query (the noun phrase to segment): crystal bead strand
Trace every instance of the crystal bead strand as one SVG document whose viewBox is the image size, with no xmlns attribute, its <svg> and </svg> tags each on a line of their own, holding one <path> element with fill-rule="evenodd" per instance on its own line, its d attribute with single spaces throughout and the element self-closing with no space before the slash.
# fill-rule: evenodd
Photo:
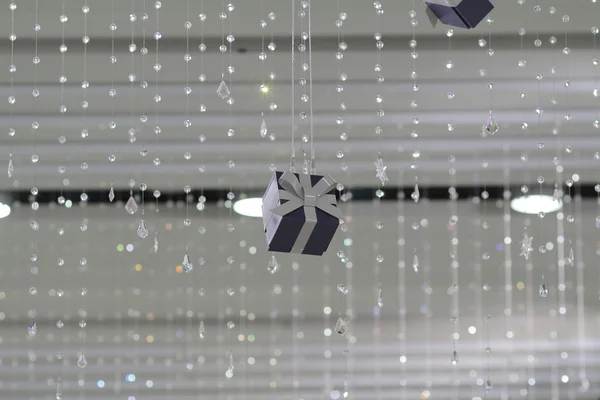
<svg viewBox="0 0 600 400">
<path fill-rule="evenodd" d="M 583 260 L 583 243 L 582 220 L 582 195 L 578 193 L 575 199 L 576 227 L 575 225 L 576 245 L 575 251 L 577 256 L 576 269 L 576 291 L 578 335 L 578 363 L 579 391 L 584 393 L 588 391 L 590 383 L 587 378 L 586 363 L 587 357 L 585 313 L 584 276 L 584 270 L 586 266 Z"/>
<path fill-rule="evenodd" d="M 375 59 L 374 70 L 377 77 L 375 81 L 376 90 L 375 103 L 375 111 L 376 119 L 375 133 L 378 138 L 378 149 L 376 161 L 374 163 L 380 191 L 375 193 L 377 198 L 374 202 L 374 214 L 376 219 L 375 228 L 378 231 L 375 236 L 376 240 L 373 246 L 376 253 L 374 267 L 374 292 L 376 296 L 376 304 L 373 322 L 373 337 L 375 356 L 374 376 L 376 381 L 375 388 L 375 398 L 379 400 L 382 396 L 381 341 L 380 333 L 381 327 L 381 316 L 385 302 L 384 298 L 383 285 L 384 279 L 381 278 L 382 266 L 384 259 L 382 254 L 384 250 L 380 247 L 386 234 L 382 231 L 385 226 L 381 219 L 382 213 L 381 208 L 381 189 L 389 179 L 388 179 L 381 151 L 381 144 L 383 133 L 383 123 L 384 111 L 382 107 L 383 98 L 381 94 L 385 90 L 382 88 L 384 80 L 382 69 L 381 51 L 384 46 L 382 39 L 381 28 L 384 26 L 383 21 L 384 9 L 380 1 L 374 1 L 375 15 L 375 31 L 373 36 L 375 41 Z"/>
<path fill-rule="evenodd" d="M 261 74 L 261 78 L 262 82 L 259 88 L 260 95 L 268 96 L 269 92 L 269 87 L 265 80 L 264 75 L 264 66 L 267 55 L 265 52 L 265 33 L 264 29 L 267 27 L 267 23 L 264 18 L 264 0 L 261 0 L 261 19 L 260 23 L 261 31 L 261 51 L 259 55 Z M 264 111 L 261 111 L 261 120 L 259 129 L 260 137 L 265 138 L 269 132 L 268 133 L 268 128 L 265 120 Z M 273 48 L 274 51 L 274 45 Z"/>
<path fill-rule="evenodd" d="M 306 0 L 308 3 L 308 58 L 309 88 L 309 93 L 310 133 L 310 174 L 316 174 L 316 165 L 314 143 L 314 126 L 313 103 L 313 80 L 312 57 L 312 24 L 311 17 L 312 11 L 311 4 L 311 0 Z M 304 65 L 302 69 L 305 69 Z"/>
<path fill-rule="evenodd" d="M 14 44 L 17 38 L 15 31 L 15 12 L 17 8 L 17 4 L 14 2 L 9 3 L 9 8 L 11 15 L 11 30 L 9 35 L 10 47 L 10 56 L 9 73 L 10 87 L 8 99 L 10 114 L 10 125 L 8 131 L 8 135 L 13 138 L 16 133 L 16 130 L 13 125 L 14 121 L 13 115 L 14 111 L 14 105 L 16 102 L 16 98 L 14 94 L 14 79 L 13 75 L 16 71 L 16 66 L 14 63 Z M 14 165 L 12 157 L 12 144 L 9 151 L 9 157 L 7 169 L 7 175 L 9 179 L 12 179 L 14 172 Z M 33 60 L 35 67 L 39 62 L 39 58 L 36 53 Z M 36 33 L 36 50 L 37 48 L 37 32 L 39 29 L 35 31 Z"/>
<path fill-rule="evenodd" d="M 162 68 L 159 55 L 159 44 L 163 34 L 160 31 L 159 17 L 162 6 L 162 2 L 157 0 L 154 4 L 156 21 L 154 37 L 155 41 L 155 63 L 153 67 L 155 71 L 155 93 L 154 97 L 155 107 L 155 126 L 154 130 L 155 136 L 155 157 L 152 164 L 157 168 L 161 163 L 158 151 L 158 136 L 161 132 L 161 128 L 159 124 L 159 106 L 162 100 L 162 98 L 159 90 L 160 76 L 159 72 Z"/>
<path fill-rule="evenodd" d="M 424 380 L 424 390 L 431 392 L 432 388 L 432 327 L 431 296 L 432 292 L 431 287 L 431 237 L 427 237 L 424 233 L 422 248 L 423 257 L 422 274 L 423 289 L 424 302 L 423 300 L 424 308 L 422 311 L 424 320 L 425 360 L 425 371 L 423 376 Z M 431 208 L 429 200 L 424 197 L 423 206 L 423 214 L 426 216 L 431 215 Z M 426 218 L 421 221 L 421 227 L 425 222 L 425 226 L 429 224 Z M 454 335 L 452 339 L 458 339 Z"/>
<path fill-rule="evenodd" d="M 504 312 L 503 310 L 505 330 L 509 331 L 512 330 L 513 324 L 512 316 L 513 308 L 513 298 L 512 294 L 513 286 L 513 280 L 512 265 L 513 267 L 512 246 L 513 240 L 511 226 L 511 211 L 510 202 L 511 194 L 510 169 L 506 162 L 503 171 L 503 179 L 504 183 L 503 192 L 503 203 L 504 247 L 504 285 L 503 289 L 504 293 Z M 481 294 L 481 288 L 488 293 L 491 287 L 488 285 L 482 287 L 481 282 L 478 282 L 478 289 Z M 510 149 L 505 149 L 505 159 L 508 160 L 510 155 Z M 507 350 L 508 354 L 512 354 L 512 341 Z M 505 376 L 509 373 L 507 365 L 503 372 Z M 486 348 L 486 353 L 491 352 L 490 344 Z M 503 390 L 505 392 L 509 389 L 505 383 Z M 481 321 L 481 315 L 479 315 L 478 321 Z"/>
<path fill-rule="evenodd" d="M 307 56 L 306 52 L 307 46 L 308 34 L 305 30 L 305 26 L 306 8 L 308 7 L 308 3 L 304 1 L 301 1 L 301 7 L 298 15 L 300 18 L 300 31 L 301 29 L 300 43 L 297 49 L 301 55 L 301 77 L 299 81 L 302 89 L 302 93 L 300 97 L 301 103 L 301 109 L 299 115 L 303 127 L 306 120 L 309 116 L 306 111 L 306 103 L 311 101 L 307 86 L 308 81 L 307 77 L 310 72 L 307 60 Z M 309 156 L 306 152 L 304 144 L 309 142 L 309 137 L 303 129 L 301 137 L 301 150 L 303 157 L 303 164 L 302 173 L 307 175 L 310 171 L 310 165 Z M 337 153 L 338 158 L 343 157 L 343 153 Z"/>
<path fill-rule="evenodd" d="M 417 69 L 417 60 L 419 56 L 416 35 L 416 29 L 418 23 L 415 0 L 412 0 L 412 8 L 409 12 L 410 23 L 412 28 L 412 38 L 409 42 L 409 46 L 411 50 L 410 56 L 412 60 L 412 69 L 411 74 L 413 97 L 410 103 L 410 107 L 414 110 L 412 118 L 412 127 L 410 135 L 414 141 L 413 160 L 410 165 L 410 169 L 415 171 L 415 180 L 414 189 L 410 196 L 415 203 L 418 203 L 420 198 L 420 192 L 418 184 L 418 166 L 417 162 L 421 154 L 419 148 L 419 133 L 417 129 L 420 121 L 417 113 L 418 103 L 417 93 L 419 89 Z M 415 252 L 415 260 L 418 261 L 416 251 Z M 383 76 L 377 79 L 383 81 Z M 414 269 L 417 271 L 418 267 Z"/>
<path fill-rule="evenodd" d="M 273 95 L 275 86 L 276 74 L 273 70 L 269 75 L 270 84 L 267 85 L 268 87 L 267 97 L 269 101 L 269 106 L 270 115 L 273 115 L 277 108 L 277 103 L 274 102 Z M 270 31 L 270 41 L 268 45 L 267 44 L 267 48 L 272 54 L 276 49 L 276 44 L 274 40 L 274 23 L 268 24 Z M 269 132 L 267 127 L 267 129 L 269 140 L 274 141 L 276 138 L 275 132 L 271 131 Z M 272 22 L 275 18 L 275 12 L 269 12 L 268 17 Z M 261 22 L 261 28 L 263 25 L 264 19 L 264 15 L 265 14 L 261 13 L 263 19 Z M 261 120 L 261 137 L 263 133 L 263 125 Z M 263 6 L 261 2 L 261 11 Z M 264 126 L 266 129 L 266 121 Z M 275 169 L 273 167 L 272 173 Z"/>
<path fill-rule="evenodd" d="M 146 0 L 143 0 L 142 11 L 140 15 L 141 23 L 142 41 L 142 45 L 140 49 L 141 59 L 141 76 L 140 87 L 143 91 L 148 88 L 148 83 L 146 79 L 146 59 L 149 52 L 146 43 L 146 24 L 149 18 L 147 11 L 147 4 Z M 141 124 L 136 132 L 143 135 L 145 126 L 148 121 L 147 110 L 143 110 L 139 117 Z M 147 157 L 148 151 L 143 143 L 140 152 L 140 157 Z M 134 20 L 138 20 L 136 15 L 133 11 L 130 17 L 130 22 L 134 15 Z M 132 30 L 132 45 L 134 37 Z M 132 28 L 135 21 L 132 21 Z M 131 52 L 132 47 L 130 47 Z"/>
<path fill-rule="evenodd" d="M 376 28 L 378 31 L 374 33 L 374 37 L 376 46 L 376 61 L 374 66 L 374 70 L 377 75 L 376 81 L 377 87 L 377 93 L 375 97 L 375 102 L 376 114 L 378 118 L 375 128 L 375 133 L 378 138 L 378 151 L 376 160 L 374 163 L 376 171 L 376 177 L 379 181 L 380 190 L 389 180 L 386 172 L 387 167 L 384 163 L 382 156 L 381 142 L 383 135 L 383 123 L 384 111 L 382 107 L 382 104 L 384 100 L 379 85 L 383 84 L 384 80 L 382 69 L 381 50 L 384 46 L 384 42 L 382 40 L 382 35 L 379 31 L 382 25 L 380 20 L 383 15 L 383 9 L 379 2 L 375 2 L 376 8 Z"/>
<path fill-rule="evenodd" d="M 192 60 L 192 56 L 190 52 L 190 30 L 193 26 L 190 19 L 189 8 L 189 0 L 186 0 L 186 19 L 184 23 L 186 53 L 184 54 L 185 70 L 185 84 L 184 88 L 185 102 L 185 108 L 184 131 L 187 140 L 188 132 L 192 126 L 192 122 L 190 118 L 189 109 L 190 96 L 192 93 L 192 88 L 190 85 L 189 76 L 190 64 Z M 192 154 L 188 150 L 183 153 L 184 160 L 188 161 L 192 158 Z M 192 147 L 191 141 L 189 144 L 190 148 Z"/>
<path fill-rule="evenodd" d="M 399 167 L 398 176 L 398 184 L 397 199 L 396 203 L 397 207 L 397 218 L 396 218 L 398 234 L 398 239 L 396 242 L 398 249 L 398 279 L 397 289 L 398 295 L 398 334 L 400 357 L 399 356 L 400 366 L 400 375 L 403 377 L 399 383 L 401 387 L 401 398 L 405 398 L 407 389 L 408 382 L 406 378 L 407 348 L 407 325 L 406 317 L 407 313 L 406 298 L 406 263 L 405 259 L 406 255 L 405 222 L 405 195 L 402 189 L 404 182 L 404 171 Z"/>
<path fill-rule="evenodd" d="M 344 122 L 344 118 L 346 107 L 343 94 L 344 90 L 344 83 L 347 81 L 348 77 L 347 73 L 342 71 L 343 61 L 347 45 L 344 39 L 342 27 L 347 18 L 347 13 L 340 11 L 340 1 L 338 0 L 337 3 L 337 9 L 338 15 L 334 25 L 337 27 L 337 47 L 335 56 L 337 61 L 337 80 L 338 80 L 336 88 L 339 107 L 338 116 L 336 119 L 341 131 L 340 136 L 340 148 L 336 153 L 336 155 L 344 154 L 347 150 L 346 142 L 348 138 L 348 135 L 346 131 L 347 126 Z M 342 159 L 340 165 L 340 169 L 345 172 L 349 169 L 347 165 Z"/>
<path fill-rule="evenodd" d="M 205 83 L 207 78 L 204 69 L 204 57 L 203 55 L 207 48 L 206 44 L 204 42 L 204 26 L 207 16 L 204 12 L 204 0 L 200 0 L 200 12 L 198 16 L 200 23 L 200 44 L 198 45 L 199 55 L 199 67 L 200 73 L 198 79 L 200 83 L 200 87 L 203 87 Z M 202 114 L 206 112 L 206 106 L 203 102 L 204 98 L 204 90 L 200 90 L 200 97 L 199 112 Z M 200 135 L 199 138 L 201 144 L 205 139 L 204 135 Z"/>
</svg>

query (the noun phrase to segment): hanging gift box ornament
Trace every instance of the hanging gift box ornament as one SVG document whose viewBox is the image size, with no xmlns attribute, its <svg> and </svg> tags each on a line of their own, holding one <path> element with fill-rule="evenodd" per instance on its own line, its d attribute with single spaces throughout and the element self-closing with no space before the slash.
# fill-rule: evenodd
<svg viewBox="0 0 600 400">
<path fill-rule="evenodd" d="M 425 0 L 427 8 L 426 13 L 434 28 L 439 21 L 445 25 L 469 29 L 474 28 L 493 10 L 494 6 L 491 0 Z"/>
<path fill-rule="evenodd" d="M 282 172 L 277 171 L 274 175 L 263 197 L 263 221 L 269 251 L 288 253 L 297 253 L 313 255 L 322 255 L 327 249 L 343 217 L 341 211 L 337 206 L 335 192 L 336 181 L 330 176 L 297 174 L 290 171 Z"/>
</svg>

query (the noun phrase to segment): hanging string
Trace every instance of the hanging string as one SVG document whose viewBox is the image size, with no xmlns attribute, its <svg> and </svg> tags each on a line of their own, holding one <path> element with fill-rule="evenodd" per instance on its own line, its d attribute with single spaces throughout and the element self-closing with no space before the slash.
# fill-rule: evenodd
<svg viewBox="0 0 600 400">
<path fill-rule="evenodd" d="M 291 92 L 292 101 L 291 106 L 292 119 L 291 136 L 291 154 L 289 170 L 292 172 L 295 172 L 295 67 L 295 15 L 295 0 L 292 0 L 292 13 L 291 36 L 291 79 L 292 83 Z"/>
<path fill-rule="evenodd" d="M 312 42 L 311 21 L 311 17 L 312 11 L 311 2 L 312 1 L 308 0 L 308 38 L 309 52 L 308 56 L 309 62 L 309 92 L 310 100 L 309 104 L 310 122 L 310 140 L 311 162 L 311 175 L 316 173 L 315 159 L 314 142 L 314 129 L 313 106 L 313 100 L 312 57 Z"/>
</svg>

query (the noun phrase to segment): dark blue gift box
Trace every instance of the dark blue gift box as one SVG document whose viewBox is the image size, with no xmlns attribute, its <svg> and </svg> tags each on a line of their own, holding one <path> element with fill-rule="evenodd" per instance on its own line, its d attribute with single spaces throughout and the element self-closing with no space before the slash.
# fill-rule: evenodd
<svg viewBox="0 0 600 400">
<path fill-rule="evenodd" d="M 427 7 L 427 14 L 434 26 L 438 20 L 447 25 L 463 28 L 470 29 L 474 28 L 493 10 L 494 6 L 490 0 L 425 0 Z"/>
<path fill-rule="evenodd" d="M 304 175 L 294 174 L 297 187 L 301 182 L 310 183 L 311 189 L 304 192 L 300 187 L 300 196 L 288 187 L 281 185 L 280 178 L 285 174 L 277 171 L 273 176 L 263 198 L 262 210 L 264 226 L 268 248 L 271 252 L 298 253 L 312 255 L 322 255 L 327 249 L 340 223 L 341 213 L 337 207 L 335 199 L 335 182 L 332 178 L 318 175 Z M 276 209 L 292 200 L 299 207 L 282 215 Z M 316 222 L 307 222 L 305 208 L 311 208 L 310 214 L 316 215 Z M 330 200 L 323 207 L 339 215 L 336 216 L 324 211 L 319 206 L 317 201 Z M 320 194 L 310 193 L 313 187 L 319 187 L 327 191 Z M 285 172 L 288 178 L 292 177 L 292 172 Z M 324 178 L 325 182 L 320 183 Z"/>
</svg>

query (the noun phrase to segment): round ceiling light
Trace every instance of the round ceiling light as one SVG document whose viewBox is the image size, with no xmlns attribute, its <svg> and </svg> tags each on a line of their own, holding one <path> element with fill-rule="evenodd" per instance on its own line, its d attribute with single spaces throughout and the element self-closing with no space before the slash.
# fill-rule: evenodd
<svg viewBox="0 0 600 400">
<path fill-rule="evenodd" d="M 11 210 L 10 206 L 6 205 L 7 204 L 0 203 L 0 219 L 9 216 L 11 212 Z"/>
<path fill-rule="evenodd" d="M 529 195 L 515 198 L 511 200 L 510 206 L 514 211 L 527 214 L 539 214 L 540 212 L 547 213 L 555 212 L 562 208 L 562 200 L 556 200 L 553 196 L 545 195 Z"/>
<path fill-rule="evenodd" d="M 262 198 L 245 198 L 247 199 L 242 199 L 234 203 L 233 208 L 235 212 L 241 215 L 251 217 L 258 217 L 256 218 L 262 217 Z"/>
</svg>

